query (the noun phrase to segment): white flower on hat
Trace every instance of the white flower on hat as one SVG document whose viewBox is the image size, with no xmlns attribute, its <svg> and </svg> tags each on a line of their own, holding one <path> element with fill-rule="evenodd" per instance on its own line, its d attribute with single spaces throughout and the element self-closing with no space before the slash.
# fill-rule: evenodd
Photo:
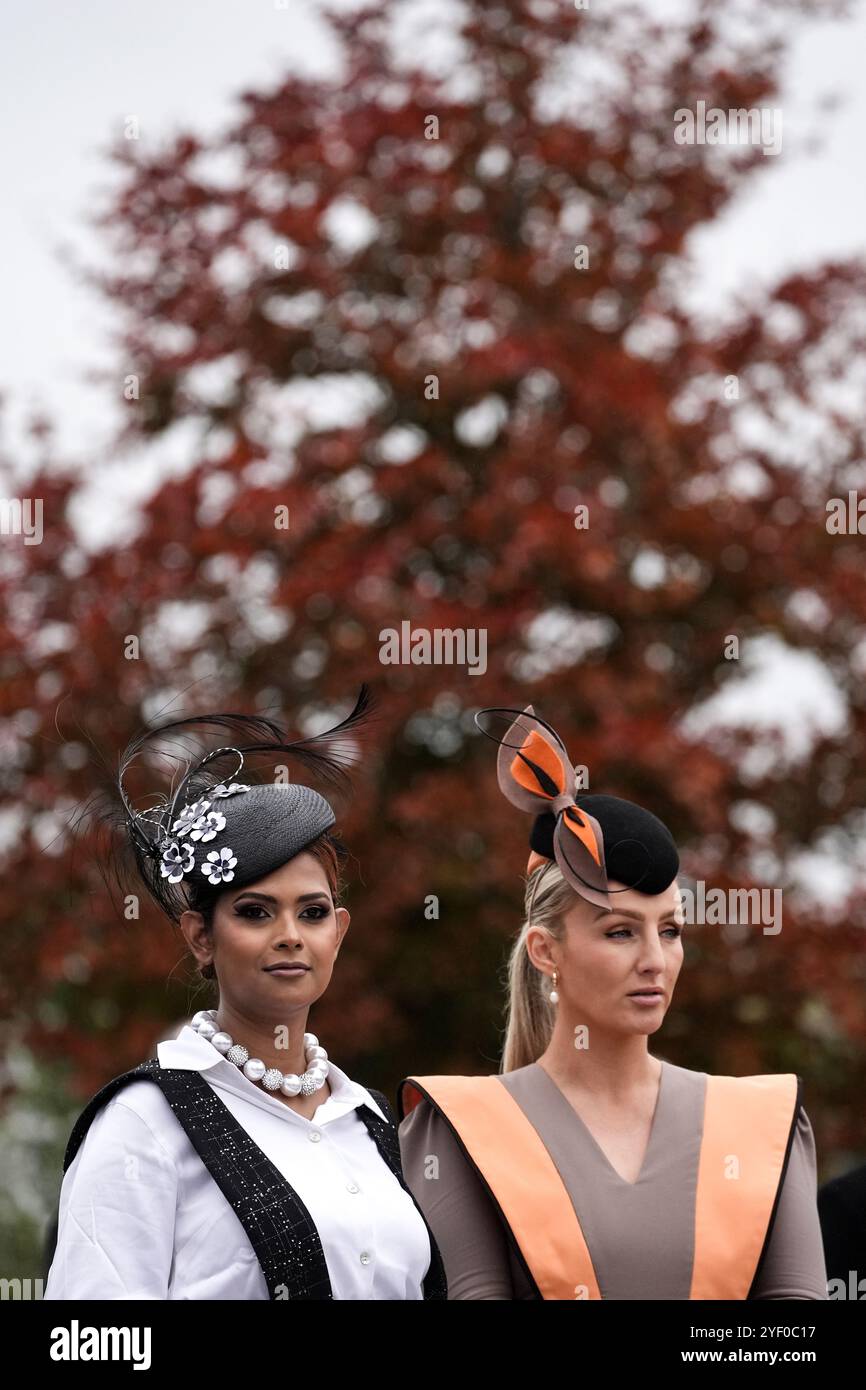
<svg viewBox="0 0 866 1390">
<path fill-rule="evenodd" d="M 172 833 L 178 837 L 182 836 L 205 827 L 205 814 L 210 808 L 210 800 L 202 799 L 184 806 L 179 817 L 172 823 Z M 191 838 L 197 838 L 194 834 Z"/>
<path fill-rule="evenodd" d="M 226 818 L 221 812 L 211 811 L 204 816 L 199 817 L 190 829 L 190 838 L 195 841 L 199 840 L 205 842 L 213 839 L 219 831 L 225 828 Z"/>
<path fill-rule="evenodd" d="M 161 875 L 173 883 L 180 882 L 184 875 L 192 870 L 195 865 L 194 852 L 191 845 L 180 843 L 176 840 L 170 840 L 162 843 L 162 853 L 160 867 Z"/>
<path fill-rule="evenodd" d="M 218 851 L 211 851 L 207 856 L 206 862 L 200 865 L 201 872 L 205 874 L 211 884 L 231 881 L 234 877 L 234 869 L 238 862 L 231 849 L 225 847 Z"/>
<path fill-rule="evenodd" d="M 252 788 L 244 784 L 239 784 L 234 782 L 229 785 L 221 784 L 209 790 L 210 797 L 227 797 L 242 792 L 248 791 Z"/>
</svg>

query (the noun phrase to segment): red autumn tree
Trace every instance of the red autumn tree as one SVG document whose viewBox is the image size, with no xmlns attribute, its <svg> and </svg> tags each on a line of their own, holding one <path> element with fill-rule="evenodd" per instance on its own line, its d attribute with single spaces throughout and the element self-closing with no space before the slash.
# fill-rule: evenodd
<svg viewBox="0 0 866 1390">
<path fill-rule="evenodd" d="M 862 660 L 866 601 L 861 536 L 828 532 L 825 504 L 862 480 L 863 431 L 857 408 L 833 387 L 862 350 L 866 277 L 861 262 L 819 266 L 781 281 L 712 330 L 686 304 L 690 238 L 770 167 L 761 149 L 676 144 L 674 113 L 702 101 L 724 110 L 779 105 L 777 21 L 811 6 L 767 6 L 750 28 L 729 36 L 716 6 L 700 4 L 684 26 L 655 24 L 645 11 L 586 12 L 524 0 L 472 0 L 447 77 L 417 67 L 418 42 L 393 49 L 385 39 L 395 4 L 332 20 L 344 43 L 345 71 L 333 84 L 288 77 L 270 92 L 244 92 L 240 119 L 212 143 L 184 133 L 161 148 L 129 141 L 113 152 L 121 185 L 100 217 L 110 255 L 94 281 L 126 314 L 110 390 L 128 414 L 117 444 L 118 471 L 170 455 L 184 464 L 116 522 L 122 538 L 89 551 L 72 526 L 101 504 L 82 471 L 46 469 L 30 486 L 46 508 L 41 545 L 4 545 L 3 759 L 10 816 L 2 927 L 5 1016 L 45 1058 L 68 1060 L 77 1095 L 141 1058 L 161 1026 L 190 1009 L 179 939 L 146 903 L 139 922 L 119 918 L 84 842 L 73 848 L 63 824 L 94 787 L 91 740 L 111 758 L 147 715 L 224 708 L 283 711 L 290 725 L 350 707 L 362 679 L 374 686 L 382 717 L 343 830 L 358 862 L 349 900 L 354 922 L 332 986 L 312 1020 L 336 1058 L 389 1091 L 407 1071 L 494 1070 L 498 1062 L 504 952 L 520 921 L 529 824 L 497 791 L 494 745 L 474 733 L 473 709 L 534 703 L 591 773 L 591 788 L 641 800 L 671 825 L 688 871 L 720 887 L 768 884 L 786 890 L 782 934 L 693 929 L 676 1001 L 658 1045 L 674 1061 L 715 1072 L 799 1071 L 825 1155 L 864 1142 L 858 1093 L 866 1046 L 860 876 L 843 906 L 825 914 L 794 888 L 803 857 L 821 849 L 854 863 L 864 801 Z M 847 712 L 844 731 L 818 736 L 793 764 L 754 728 L 686 736 L 683 717 L 741 679 L 730 638 L 745 660 L 766 636 L 811 655 L 829 672 Z M 415 630 L 485 630 L 487 669 L 383 664 L 381 634 L 407 620 Z"/>
</svg>

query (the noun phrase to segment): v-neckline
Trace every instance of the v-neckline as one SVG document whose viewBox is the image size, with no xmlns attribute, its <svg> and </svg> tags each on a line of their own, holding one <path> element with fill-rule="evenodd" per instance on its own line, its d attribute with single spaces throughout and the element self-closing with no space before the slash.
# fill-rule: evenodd
<svg viewBox="0 0 866 1390">
<path fill-rule="evenodd" d="M 549 1072 L 536 1061 L 535 1066 L 542 1072 L 559 1097 L 610 1173 L 623 1185 L 632 1188 L 638 1186 L 644 1176 L 654 1146 L 662 1102 L 667 1063 L 660 1058 L 660 1071 L 657 1095 L 648 1138 L 637 1177 L 632 1181 L 624 1178 L 614 1166 L 588 1126 Z"/>
</svg>

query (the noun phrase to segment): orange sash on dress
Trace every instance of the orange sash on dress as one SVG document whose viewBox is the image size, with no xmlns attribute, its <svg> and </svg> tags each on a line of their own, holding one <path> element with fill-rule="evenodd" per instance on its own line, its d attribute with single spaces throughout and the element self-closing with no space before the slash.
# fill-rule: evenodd
<svg viewBox="0 0 866 1390">
<path fill-rule="evenodd" d="M 746 1300 L 768 1235 L 790 1150 L 799 1103 L 800 1082 L 794 1073 L 742 1077 L 708 1076 L 695 1202 L 694 1257 L 690 1299 Z M 538 1133 L 498 1076 L 409 1076 L 399 1085 L 398 1102 L 401 1120 L 424 1098 L 434 1105 L 450 1127 L 493 1198 L 543 1299 L 601 1299 L 601 1294 L 586 1242 L 566 1186 Z"/>
</svg>

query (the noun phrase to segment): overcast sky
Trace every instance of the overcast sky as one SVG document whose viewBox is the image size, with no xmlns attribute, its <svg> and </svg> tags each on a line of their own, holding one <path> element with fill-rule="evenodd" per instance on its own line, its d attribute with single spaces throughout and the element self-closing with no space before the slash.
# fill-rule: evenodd
<svg viewBox="0 0 866 1390">
<path fill-rule="evenodd" d="M 21 440 L 18 431 L 32 404 L 47 403 L 65 448 L 84 458 L 98 440 L 110 437 L 114 407 L 103 390 L 84 381 L 86 368 L 108 360 L 109 309 L 88 289 L 78 286 L 61 249 L 71 243 L 98 261 L 101 245 L 84 223 L 98 191 L 111 177 L 104 152 L 131 111 L 141 119 L 143 139 L 182 129 L 214 134 L 237 114 L 236 94 L 245 88 L 276 82 L 290 64 L 325 73 L 339 58 L 321 23 L 318 0 L 290 0 L 286 9 L 269 0 L 150 0 L 146 6 L 123 5 L 114 0 L 89 0 L 82 6 L 7 0 L 0 12 L 0 100 L 2 104 L 4 214 L 0 231 L 0 294 L 4 326 L 0 342 L 0 390 L 7 399 L 7 443 Z M 812 265 L 835 254 L 863 250 L 866 239 L 866 181 L 863 176 L 863 133 L 866 128 L 866 86 L 861 79 L 866 42 L 866 17 L 861 4 L 853 21 L 810 23 L 799 30 L 786 71 L 784 142 L 781 156 L 767 158 L 767 173 L 727 215 L 694 241 L 702 303 L 722 308 L 754 278 L 771 278 L 793 265 Z M 810 151 L 806 136 L 823 96 L 838 95 L 843 105 L 818 119 L 823 149 Z M 671 0 L 651 0 L 654 15 Z"/>
</svg>

